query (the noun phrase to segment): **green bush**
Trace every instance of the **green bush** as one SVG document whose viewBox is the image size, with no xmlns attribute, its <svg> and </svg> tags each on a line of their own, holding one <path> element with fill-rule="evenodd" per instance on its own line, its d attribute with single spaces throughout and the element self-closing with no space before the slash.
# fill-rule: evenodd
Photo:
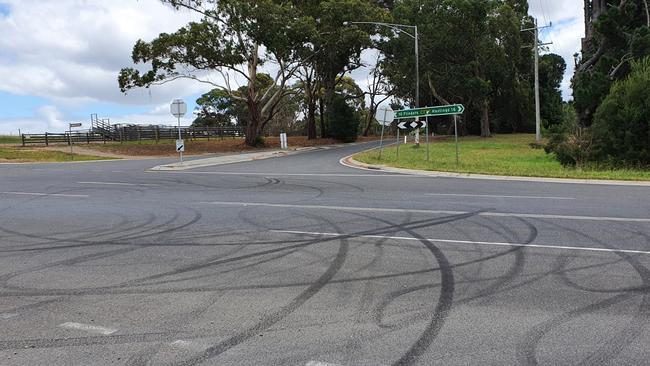
<svg viewBox="0 0 650 366">
<path fill-rule="evenodd" d="M 594 147 L 594 158 L 599 162 L 605 162 L 612 165 L 626 166 L 631 167 L 650 166 L 650 56 L 632 63 L 630 75 L 625 79 L 614 83 L 608 95 L 596 111 L 593 125 Z"/>
<path fill-rule="evenodd" d="M 331 109 L 329 125 L 330 127 L 330 136 L 343 142 L 352 142 L 356 141 L 360 122 L 358 116 L 355 112 L 354 108 L 348 105 L 344 97 L 337 95 L 334 98 L 330 107 Z"/>
<path fill-rule="evenodd" d="M 576 118 L 565 120 L 560 126 L 554 126 L 549 129 L 549 140 L 547 144 L 544 148 L 547 153 L 554 153 L 556 158 L 563 166 L 582 168 L 591 157 L 591 152 L 593 141 L 590 130 L 580 125 Z"/>
</svg>

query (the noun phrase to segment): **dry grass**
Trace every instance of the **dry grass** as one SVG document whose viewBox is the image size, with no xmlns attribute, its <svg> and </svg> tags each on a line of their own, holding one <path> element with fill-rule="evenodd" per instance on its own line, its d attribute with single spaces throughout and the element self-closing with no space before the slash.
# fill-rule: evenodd
<svg viewBox="0 0 650 366">
<path fill-rule="evenodd" d="M 185 155 L 191 155 L 211 154 L 220 153 L 234 153 L 256 151 L 264 149 L 274 149 L 280 147 L 279 138 L 273 137 L 271 138 L 266 138 L 264 147 L 256 148 L 245 145 L 243 138 L 232 138 L 204 140 L 185 140 Z M 158 141 L 148 141 L 117 143 L 95 144 L 84 145 L 84 148 L 124 156 L 173 156 L 177 154 L 174 148 L 175 144 L 174 140 L 162 140 Z M 323 139 L 309 140 L 303 136 L 290 136 L 288 139 L 289 148 L 307 147 L 312 146 L 328 145 L 341 143 L 333 139 Z M 376 137 L 360 137 L 358 141 L 369 141 L 377 139 Z"/>
</svg>

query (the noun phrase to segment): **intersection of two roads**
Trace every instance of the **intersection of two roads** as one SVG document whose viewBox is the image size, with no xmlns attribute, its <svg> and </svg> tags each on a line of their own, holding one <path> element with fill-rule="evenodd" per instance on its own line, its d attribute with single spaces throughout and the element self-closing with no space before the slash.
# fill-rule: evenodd
<svg viewBox="0 0 650 366">
<path fill-rule="evenodd" d="M 349 168 L 339 163 L 340 158 L 372 146 L 364 144 L 256 161 L 169 172 L 146 170 L 166 160 L 117 161 L 70 164 L 0 165 L 0 365 L 340 365 L 601 364 L 626 365 L 648 364 L 650 351 L 650 186 L 533 182 L 430 177 Z"/>
</svg>

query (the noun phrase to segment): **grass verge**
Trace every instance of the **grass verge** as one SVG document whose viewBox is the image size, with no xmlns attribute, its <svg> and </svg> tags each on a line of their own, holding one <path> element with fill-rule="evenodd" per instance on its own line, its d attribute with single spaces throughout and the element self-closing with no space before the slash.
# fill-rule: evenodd
<svg viewBox="0 0 650 366">
<path fill-rule="evenodd" d="M 20 136 L 14 136 L 0 135 L 0 144 L 20 144 L 22 143 L 21 138 Z"/>
<path fill-rule="evenodd" d="M 535 142 L 535 136 L 526 134 L 498 135 L 492 138 L 466 137 L 459 139 L 460 165 L 456 166 L 455 151 L 455 144 L 453 139 L 443 140 L 430 143 L 430 161 L 426 162 L 426 145 L 422 144 L 419 148 L 411 144 L 399 146 L 399 159 L 396 159 L 396 146 L 384 148 L 381 161 L 378 157 L 379 151 L 375 150 L 361 153 L 354 156 L 355 160 L 369 164 L 382 165 L 402 168 L 424 170 L 467 173 L 516 176 L 591 179 L 624 180 L 650 180 L 650 170 L 613 169 L 609 170 L 564 168 L 552 155 L 546 154 L 543 149 L 533 148 L 529 145 Z"/>
<path fill-rule="evenodd" d="M 98 156 L 73 154 L 57 151 L 50 151 L 34 149 L 35 150 L 29 149 L 6 147 L 0 147 L 0 162 L 61 162 L 80 161 L 103 160 L 108 158 Z"/>
</svg>

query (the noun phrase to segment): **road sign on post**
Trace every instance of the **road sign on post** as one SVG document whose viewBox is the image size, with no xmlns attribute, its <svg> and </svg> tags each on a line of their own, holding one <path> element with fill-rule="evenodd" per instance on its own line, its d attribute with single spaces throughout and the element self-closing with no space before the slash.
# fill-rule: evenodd
<svg viewBox="0 0 650 366">
<path fill-rule="evenodd" d="M 177 152 L 184 152 L 185 150 L 184 141 L 181 139 L 177 140 L 176 141 L 176 148 Z"/>
<path fill-rule="evenodd" d="M 456 144 L 456 160 L 458 166 L 458 138 L 457 119 L 457 115 L 461 114 L 465 111 L 465 107 L 461 104 L 456 104 L 450 105 L 428 107 L 411 109 L 396 111 L 395 114 L 395 119 L 401 119 L 427 117 L 453 115 L 454 117 L 455 134 Z M 397 124 L 400 129 L 414 128 L 418 128 L 420 123 L 424 123 L 423 127 L 426 126 L 426 122 L 418 121 L 412 122 L 401 122 Z M 429 147 L 427 142 L 427 161 L 428 159 L 428 149 Z M 427 140 L 428 138 L 428 131 L 427 133 Z"/>
<path fill-rule="evenodd" d="M 380 143 L 379 152 L 379 161 L 381 158 L 383 147 L 383 141 L 385 126 L 390 126 L 394 120 L 394 111 L 389 107 L 387 108 L 379 109 L 376 111 L 375 118 L 380 125 L 382 126 L 381 131 Z"/>
<path fill-rule="evenodd" d="M 427 126 L 427 122 L 425 121 L 414 121 L 410 122 L 401 122 L 397 124 L 397 127 L 401 129 L 412 129 L 423 128 Z"/>
<path fill-rule="evenodd" d="M 454 105 L 450 105 L 430 107 L 419 108 L 396 111 L 395 116 L 396 119 L 401 119 L 419 117 L 439 116 L 450 115 L 455 115 L 464 113 L 465 107 L 459 104 Z"/>
<path fill-rule="evenodd" d="M 183 100 L 179 99 L 174 99 L 170 105 L 170 111 L 172 115 L 178 119 L 178 139 L 176 142 L 176 148 L 180 155 L 180 162 L 182 165 L 183 159 L 184 144 L 182 138 L 180 122 L 180 118 L 184 116 L 187 112 L 187 105 Z M 179 149 L 179 140 L 181 144 Z"/>
</svg>

